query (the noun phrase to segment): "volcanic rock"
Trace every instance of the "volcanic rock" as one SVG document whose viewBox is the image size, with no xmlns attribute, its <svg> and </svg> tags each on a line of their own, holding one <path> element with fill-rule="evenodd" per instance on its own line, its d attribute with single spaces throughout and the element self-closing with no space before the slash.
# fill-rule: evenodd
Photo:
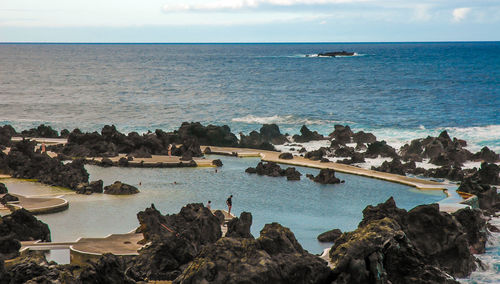
<svg viewBox="0 0 500 284">
<path fill-rule="evenodd" d="M 325 262 L 316 256 L 307 253 L 298 243 L 290 230 L 276 223 L 265 225 L 261 232 L 261 236 L 256 240 L 252 238 L 222 238 L 213 245 L 205 248 L 173 283 L 286 283 L 328 283 L 330 272 Z"/>
<path fill-rule="evenodd" d="M 480 151 L 473 155 L 472 158 L 475 160 L 479 160 L 490 163 L 495 163 L 500 161 L 500 155 L 491 150 L 487 147 L 483 147 Z"/>
<path fill-rule="evenodd" d="M 279 155 L 279 159 L 293 159 L 293 154 L 286 152 L 287 153 L 282 153 Z"/>
<path fill-rule="evenodd" d="M 313 132 L 308 129 L 305 125 L 303 125 L 300 130 L 301 135 L 294 135 L 293 138 L 294 141 L 299 143 L 308 142 L 315 140 L 321 140 L 326 139 L 316 131 Z"/>
<path fill-rule="evenodd" d="M 286 136 L 280 133 L 279 127 L 275 124 L 265 124 L 260 128 L 260 133 L 263 138 L 263 140 L 271 143 L 277 145 L 281 145 L 289 141 L 286 137 Z"/>
<path fill-rule="evenodd" d="M 0 181 L 0 194 L 3 194 L 8 193 L 8 190 L 4 183 L 1 183 Z"/>
<path fill-rule="evenodd" d="M 362 131 L 360 131 L 358 132 L 353 134 L 352 137 L 353 142 L 358 144 L 363 143 L 372 143 L 376 142 L 376 137 L 374 134 L 370 133 L 366 133 Z"/>
<path fill-rule="evenodd" d="M 24 209 L 18 209 L 13 212 L 9 215 L 6 215 L 0 218 L 0 236 L 6 236 L 11 235 L 12 238 L 21 241 L 25 241 L 40 240 L 46 242 L 50 242 L 51 240 L 49 227 L 44 223 L 38 220 L 28 211 Z"/>
<path fill-rule="evenodd" d="M 372 143 L 368 144 L 368 147 L 365 153 L 365 157 L 370 158 L 377 158 L 378 156 L 385 157 L 391 157 L 393 158 L 398 156 L 394 148 L 390 146 L 384 141 L 377 141 Z"/>
<path fill-rule="evenodd" d="M 115 183 L 104 187 L 104 193 L 106 194 L 119 195 L 126 195 L 135 194 L 139 193 L 139 191 L 136 187 L 123 183 L 119 181 L 115 181 Z"/>
<path fill-rule="evenodd" d="M 274 151 L 276 150 L 274 146 L 264 137 L 259 133 L 257 131 L 254 131 L 250 132 L 248 136 L 247 136 L 242 133 L 240 133 L 240 140 L 239 147 L 246 148 L 258 149 Z"/>
<path fill-rule="evenodd" d="M 334 140 L 343 145 L 350 143 L 354 134 L 348 125 L 344 126 L 340 125 L 335 125 L 334 128 L 335 130 L 331 133 L 328 135 L 333 138 L 334 138 Z M 361 136 L 363 135 L 358 135 Z"/>
<path fill-rule="evenodd" d="M 4 205 L 10 202 L 14 202 L 19 201 L 19 198 L 8 193 L 7 193 L 1 197 L 0 200 L 0 204 L 4 204 Z"/>
<path fill-rule="evenodd" d="M 396 156 L 391 162 L 385 161 L 384 161 L 381 166 L 377 167 L 372 166 L 372 170 L 383 172 L 391 173 L 405 176 L 404 175 L 411 170 L 413 170 L 416 168 L 415 164 L 416 163 L 412 161 L 405 164 L 402 164 L 400 160 Z"/>
<path fill-rule="evenodd" d="M 317 236 L 318 241 L 323 242 L 335 242 L 342 234 L 341 230 L 337 229 L 332 229 L 332 230 L 322 233 L 321 234 Z"/>
<path fill-rule="evenodd" d="M 17 178 L 36 179 L 45 184 L 75 189 L 78 184 L 84 182 L 88 182 L 88 174 L 84 166 L 83 160 L 75 160 L 68 164 L 64 164 L 58 159 L 49 157 L 47 154 L 34 153 L 35 142 L 27 140 L 23 140 L 14 144 L 6 158 L 6 163 L 12 176 Z"/>
<path fill-rule="evenodd" d="M 250 232 L 250 228 L 252 224 L 252 217 L 251 213 L 247 212 L 242 212 L 239 218 L 237 217 L 231 219 L 227 225 L 227 230 L 226 237 L 243 238 L 254 238 L 252 234 Z"/>
<path fill-rule="evenodd" d="M 318 175 L 312 179 L 315 182 L 323 184 L 334 184 L 341 183 L 341 180 L 335 177 L 335 170 L 331 169 L 321 169 Z"/>
<path fill-rule="evenodd" d="M 311 151 L 306 153 L 304 157 L 311 160 L 321 160 L 322 157 L 323 159 L 323 156 L 327 155 L 327 149 L 323 147 L 320 147 L 319 149 Z"/>
</svg>

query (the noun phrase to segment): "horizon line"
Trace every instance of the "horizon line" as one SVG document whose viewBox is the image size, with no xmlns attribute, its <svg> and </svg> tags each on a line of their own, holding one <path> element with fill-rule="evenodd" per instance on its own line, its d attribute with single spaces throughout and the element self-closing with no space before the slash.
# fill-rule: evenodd
<svg viewBox="0 0 500 284">
<path fill-rule="evenodd" d="M 52 42 L 22 41 L 4 42 L 0 41 L 0 44 L 132 44 L 179 44 L 378 44 L 401 43 L 493 43 L 500 42 L 500 40 L 474 40 L 470 41 L 458 40 L 449 40 L 447 41 L 351 41 L 353 42 L 345 41 L 337 41 L 339 42 L 331 41 L 313 41 L 309 42 L 305 41 L 278 41 L 274 42 L 270 41 L 254 42 L 125 42 L 84 42 L 86 41 L 78 42 L 63 42 L 65 41 L 57 42 L 59 41 Z"/>
</svg>

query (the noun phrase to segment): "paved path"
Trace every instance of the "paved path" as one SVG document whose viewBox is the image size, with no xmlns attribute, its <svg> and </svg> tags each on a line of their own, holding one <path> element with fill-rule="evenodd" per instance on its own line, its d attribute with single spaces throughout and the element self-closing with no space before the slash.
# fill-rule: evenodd
<svg viewBox="0 0 500 284">
<path fill-rule="evenodd" d="M 421 179 L 394 174 L 376 171 L 338 163 L 330 162 L 323 162 L 310 160 L 296 155 L 293 159 L 279 159 L 280 152 L 252 149 L 221 147 L 209 146 L 213 154 L 234 155 L 241 157 L 259 157 L 264 161 L 270 161 L 285 164 L 297 166 L 316 168 L 320 169 L 329 168 L 342 173 L 352 174 L 372 178 L 408 185 L 423 190 L 442 190 L 446 188 L 445 184 L 437 182 Z M 202 146 L 202 150 L 205 150 L 206 146 Z"/>
<path fill-rule="evenodd" d="M 184 161 L 180 160 L 180 156 L 155 155 L 154 155 L 150 158 L 134 158 L 133 161 L 129 161 L 129 164 L 133 166 L 141 164 L 154 166 L 160 163 L 165 164 L 170 164 L 175 165 L 182 164 L 186 164 L 186 165 L 190 163 L 190 161 Z M 194 160 L 198 167 L 214 167 L 213 163 L 212 165 L 213 160 L 206 159 L 202 158 L 196 158 L 195 156 Z M 114 162 L 118 162 L 121 157 L 127 158 L 125 154 L 120 154 L 116 157 L 110 157 L 109 159 Z M 87 160 L 93 160 L 100 161 L 104 158 L 100 157 L 88 157 Z"/>
</svg>

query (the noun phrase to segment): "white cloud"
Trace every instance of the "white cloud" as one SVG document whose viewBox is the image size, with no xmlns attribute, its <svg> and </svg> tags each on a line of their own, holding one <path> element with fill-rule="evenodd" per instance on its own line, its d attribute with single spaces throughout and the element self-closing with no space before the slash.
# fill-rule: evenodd
<svg viewBox="0 0 500 284">
<path fill-rule="evenodd" d="M 220 0 L 216 1 L 192 4 L 165 4 L 163 7 L 163 11 L 168 12 L 198 11 L 218 11 L 229 10 L 252 9 L 258 8 L 262 6 L 275 6 L 282 7 L 300 5 L 319 5 L 330 4 L 353 3 L 370 2 L 374 0 Z"/>
<path fill-rule="evenodd" d="M 472 8 L 461 7 L 463 8 L 458 8 L 454 9 L 452 13 L 454 21 L 459 22 L 465 19 L 469 13 L 471 9 Z"/>
</svg>

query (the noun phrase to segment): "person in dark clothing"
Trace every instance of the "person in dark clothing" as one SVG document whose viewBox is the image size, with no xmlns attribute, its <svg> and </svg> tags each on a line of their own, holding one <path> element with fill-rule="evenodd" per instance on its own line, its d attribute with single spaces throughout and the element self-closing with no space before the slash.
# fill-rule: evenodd
<svg viewBox="0 0 500 284">
<path fill-rule="evenodd" d="M 232 203 L 232 199 L 233 195 L 230 195 L 226 201 L 226 203 L 228 207 L 228 212 L 230 216 L 231 213 Z"/>
</svg>

